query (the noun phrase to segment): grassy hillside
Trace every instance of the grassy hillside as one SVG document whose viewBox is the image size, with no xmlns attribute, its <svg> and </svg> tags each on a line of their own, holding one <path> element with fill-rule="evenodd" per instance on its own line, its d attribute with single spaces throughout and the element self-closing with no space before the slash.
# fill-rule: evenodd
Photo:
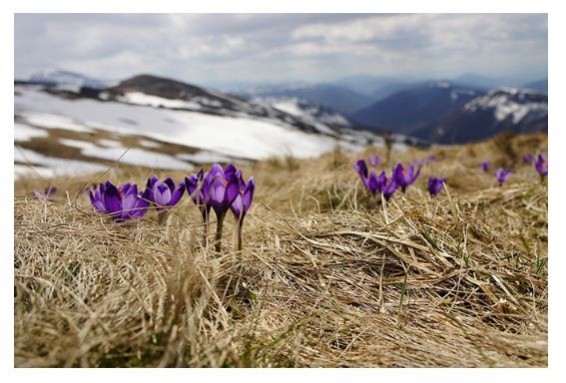
<svg viewBox="0 0 566 383">
<path fill-rule="evenodd" d="M 245 177 L 256 176 L 256 197 L 245 223 L 242 253 L 232 251 L 231 235 L 234 228 L 232 216 L 226 219 L 224 249 L 220 254 L 201 246 L 202 226 L 198 210 L 186 195 L 161 226 L 153 209 L 144 218 L 129 225 L 114 224 L 94 213 L 87 195 L 79 193 L 86 186 L 107 180 L 143 184 L 152 173 L 145 169 L 112 170 L 109 175 L 52 179 L 24 178 L 15 184 L 15 366 L 152 367 L 156 366 L 211 367 L 510 367 L 547 366 L 547 257 L 548 253 L 547 188 L 532 166 L 522 165 L 521 154 L 547 149 L 546 135 L 531 135 L 518 137 L 500 136 L 494 140 L 474 145 L 394 153 L 387 170 L 397 161 L 406 163 L 434 154 L 438 161 L 424 167 L 419 181 L 404 194 L 398 192 L 385 207 L 368 197 L 351 165 L 363 155 L 348 155 L 338 151 L 313 160 L 270 160 L 243 167 Z M 499 188 L 493 175 L 482 172 L 477 165 L 486 158 L 496 166 L 513 166 L 509 181 Z M 447 188 L 434 199 L 425 191 L 428 175 L 447 177 Z M 53 183 L 59 190 L 54 200 L 46 204 L 32 198 L 30 192 Z M 157 175 L 170 175 L 179 181 L 187 174 L 172 172 Z M 368 149 L 363 157 L 384 152 Z"/>
</svg>

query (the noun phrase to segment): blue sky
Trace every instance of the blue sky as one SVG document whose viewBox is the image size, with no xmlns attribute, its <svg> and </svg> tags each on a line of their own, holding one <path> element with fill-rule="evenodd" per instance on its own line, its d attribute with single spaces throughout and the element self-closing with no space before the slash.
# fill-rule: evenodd
<svg viewBox="0 0 566 383">
<path fill-rule="evenodd" d="M 15 78 L 24 78 L 41 69 L 57 67 L 80 72 L 95 77 L 107 79 L 121 79 L 140 73 L 152 73 L 200 84 L 218 84 L 232 82 L 247 82 L 254 83 L 295 81 L 322 82 L 359 74 L 420 78 L 452 78 L 464 73 L 474 73 L 491 77 L 511 77 L 528 81 L 546 77 L 548 62 L 548 20 L 545 14 L 201 14 L 16 14 L 15 19 Z"/>
</svg>

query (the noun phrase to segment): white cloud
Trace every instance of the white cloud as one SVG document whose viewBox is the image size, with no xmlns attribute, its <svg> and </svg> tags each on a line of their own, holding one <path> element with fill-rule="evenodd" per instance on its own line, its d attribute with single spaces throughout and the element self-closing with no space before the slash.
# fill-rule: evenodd
<svg viewBox="0 0 566 383">
<path fill-rule="evenodd" d="M 399 15 L 361 14 L 221 14 L 213 15 L 191 14 L 154 15 L 148 14 L 17 14 L 15 21 L 15 48 L 16 76 L 26 76 L 47 66 L 61 67 L 103 78 L 120 78 L 143 72 L 148 72 L 200 83 L 227 81 L 327 80 L 358 73 L 426 76 L 480 71 L 485 75 L 511 74 L 536 77 L 547 73 L 547 16 L 528 14 L 403 14 Z"/>
</svg>

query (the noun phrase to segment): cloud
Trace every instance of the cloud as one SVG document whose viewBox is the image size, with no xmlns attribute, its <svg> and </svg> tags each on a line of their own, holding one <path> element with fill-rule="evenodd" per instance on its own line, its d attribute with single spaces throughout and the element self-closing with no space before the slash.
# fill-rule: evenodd
<svg viewBox="0 0 566 383">
<path fill-rule="evenodd" d="M 547 71 L 547 15 L 541 14 L 214 14 L 17 14 L 15 20 L 15 56 L 16 76 L 25 77 L 38 70 L 53 66 L 79 71 L 92 76 L 118 79 L 142 72 L 149 72 L 199 83 L 209 83 L 233 81 L 271 82 L 292 80 L 323 81 L 360 73 L 406 76 L 451 76 L 466 72 L 479 72 L 485 75 L 545 76 Z"/>
</svg>

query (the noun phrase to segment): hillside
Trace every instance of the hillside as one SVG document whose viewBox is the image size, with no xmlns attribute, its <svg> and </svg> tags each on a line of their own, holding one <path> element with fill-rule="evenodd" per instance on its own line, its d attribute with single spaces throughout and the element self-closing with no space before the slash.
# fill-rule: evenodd
<svg viewBox="0 0 566 383">
<path fill-rule="evenodd" d="M 140 75 L 123 81 L 115 86 L 103 89 L 84 88 L 71 89 L 20 82 L 15 85 L 14 99 L 16 176 L 32 173 L 50 176 L 63 172 L 70 173 L 102 169 L 120 158 L 121 163 L 157 169 L 187 169 L 203 163 L 229 160 L 251 161 L 275 156 L 314 157 L 333 150 L 337 145 L 347 151 L 356 151 L 367 145 L 383 146 L 383 138 L 372 132 L 355 129 L 341 114 L 313 105 L 304 103 L 275 107 L 269 103 L 250 102 L 227 94 L 156 76 Z M 397 147 L 405 147 L 418 141 L 396 134 L 393 138 Z"/>
<path fill-rule="evenodd" d="M 315 85 L 307 85 L 287 87 L 264 87 L 242 90 L 238 93 L 247 97 L 255 97 L 296 98 L 328 108 L 345 115 L 350 115 L 367 106 L 374 102 L 374 98 L 368 95 L 354 91 L 346 87 L 333 84 L 317 84 Z"/>
<path fill-rule="evenodd" d="M 496 88 L 468 102 L 460 109 L 446 116 L 440 121 L 413 133 L 417 137 L 436 142 L 448 144 L 458 144 L 482 140 L 493 136 L 501 132 L 526 133 L 541 131 L 546 132 L 548 128 L 548 94 L 526 89 L 508 88 Z"/>
<path fill-rule="evenodd" d="M 453 112 L 457 110 L 482 93 L 479 89 L 464 87 L 447 82 L 431 82 L 400 91 L 357 112 L 351 116 L 353 120 L 365 126 L 386 127 L 394 133 L 410 135 L 419 130 L 430 125 L 434 125 Z"/>
<path fill-rule="evenodd" d="M 243 251 L 232 251 L 233 216 L 227 216 L 221 252 L 202 246 L 203 226 L 198 209 L 186 195 L 160 226 L 153 209 L 142 219 L 126 225 L 113 223 L 95 213 L 83 188 L 103 181 L 144 183 L 151 174 L 182 180 L 188 170 L 153 171 L 135 167 L 54 179 L 29 176 L 16 181 L 14 212 L 14 354 L 16 367 L 441 367 L 548 367 L 548 208 L 547 187 L 533 168 L 522 163 L 521 155 L 547 151 L 547 135 L 533 134 L 515 137 L 501 136 L 493 140 L 471 145 L 394 151 L 391 161 L 378 168 L 389 170 L 395 161 L 407 163 L 434 155 L 435 161 L 425 164 L 418 180 L 405 194 L 396 193 L 386 205 L 369 198 L 352 166 L 356 160 L 376 153 L 386 159 L 383 148 L 367 148 L 363 153 L 351 154 L 338 150 L 313 159 L 268 159 L 238 164 L 246 177 L 256 177 L 256 195 L 243 227 Z M 486 160 L 513 170 L 504 186 L 498 186 L 493 174 L 480 171 L 479 162 Z M 426 191 L 427 176 L 446 177 L 446 189 L 432 199 Z M 30 194 L 51 184 L 59 188 L 52 201 L 43 203 Z"/>
</svg>

